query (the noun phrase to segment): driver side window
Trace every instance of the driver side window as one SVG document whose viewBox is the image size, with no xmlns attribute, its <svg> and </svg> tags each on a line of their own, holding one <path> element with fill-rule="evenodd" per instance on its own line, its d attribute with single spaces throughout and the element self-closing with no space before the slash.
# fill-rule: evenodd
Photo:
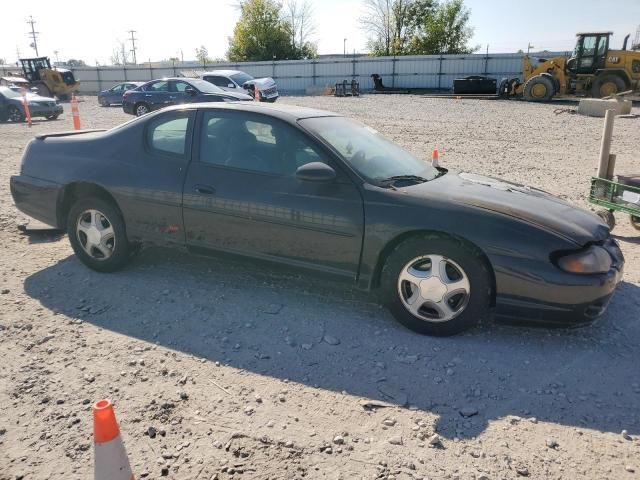
<svg viewBox="0 0 640 480">
<path fill-rule="evenodd" d="M 281 176 L 294 176 L 298 167 L 311 162 L 319 162 L 328 163 L 314 145 L 300 131 L 285 123 L 266 116 L 225 113 L 212 111 L 204 113 L 201 136 L 200 153 L 200 161 L 204 163 Z"/>
</svg>

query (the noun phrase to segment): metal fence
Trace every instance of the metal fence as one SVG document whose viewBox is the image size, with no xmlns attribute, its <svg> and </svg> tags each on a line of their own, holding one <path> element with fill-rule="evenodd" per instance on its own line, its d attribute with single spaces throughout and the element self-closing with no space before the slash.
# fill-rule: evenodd
<svg viewBox="0 0 640 480">
<path fill-rule="evenodd" d="M 147 81 L 163 77 L 176 76 L 183 70 L 207 71 L 217 69 L 235 69 L 244 71 L 255 77 L 273 77 L 281 92 L 292 94 L 304 93 L 310 87 L 332 86 L 339 81 L 356 79 L 363 91 L 373 89 L 372 73 L 380 74 L 386 87 L 405 88 L 451 89 L 455 78 L 471 75 L 483 75 L 499 79 L 506 77 L 518 77 L 522 75 L 522 54 L 471 54 L 466 55 L 436 55 L 389 57 L 347 56 L 342 58 L 266 62 L 218 63 L 197 67 L 181 67 L 179 63 L 166 67 L 121 66 L 115 67 L 82 67 L 73 69 L 75 76 L 81 83 L 80 92 L 85 93 L 94 93 L 123 81 Z M 0 71 L 3 75 L 15 69 L 0 67 Z"/>
</svg>

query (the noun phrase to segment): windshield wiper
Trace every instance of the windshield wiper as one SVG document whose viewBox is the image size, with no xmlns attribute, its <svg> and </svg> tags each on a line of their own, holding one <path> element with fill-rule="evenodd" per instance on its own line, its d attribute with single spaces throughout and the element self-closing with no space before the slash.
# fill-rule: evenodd
<svg viewBox="0 0 640 480">
<path fill-rule="evenodd" d="M 380 183 L 386 185 L 392 185 L 396 182 L 401 181 L 414 181 L 418 183 L 423 183 L 429 181 L 429 180 L 423 177 L 416 175 L 399 175 L 395 176 L 380 180 Z"/>
</svg>

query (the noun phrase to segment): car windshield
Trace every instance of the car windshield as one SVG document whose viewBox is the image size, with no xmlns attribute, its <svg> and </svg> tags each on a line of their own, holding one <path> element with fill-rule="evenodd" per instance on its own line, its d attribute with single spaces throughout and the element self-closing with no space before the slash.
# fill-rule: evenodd
<svg viewBox="0 0 640 480">
<path fill-rule="evenodd" d="M 189 83 L 198 90 L 203 93 L 224 93 L 223 90 L 207 81 L 200 79 L 189 79 Z"/>
<path fill-rule="evenodd" d="M 10 88 L 4 87 L 0 87 L 0 94 L 1 94 L 6 98 L 16 98 L 21 96 L 20 92 L 15 91 Z"/>
<path fill-rule="evenodd" d="M 334 148 L 344 160 L 348 163 L 369 182 L 380 185 L 388 183 L 396 179 L 401 180 L 422 182 L 431 180 L 437 177 L 441 172 L 424 161 L 419 159 L 384 137 L 372 128 L 343 117 L 318 117 L 299 120 L 301 125 L 320 137 Z"/>
<path fill-rule="evenodd" d="M 254 79 L 255 78 L 243 72 L 239 72 L 230 76 L 230 78 L 234 80 L 237 84 L 241 86 L 246 82 Z"/>
</svg>

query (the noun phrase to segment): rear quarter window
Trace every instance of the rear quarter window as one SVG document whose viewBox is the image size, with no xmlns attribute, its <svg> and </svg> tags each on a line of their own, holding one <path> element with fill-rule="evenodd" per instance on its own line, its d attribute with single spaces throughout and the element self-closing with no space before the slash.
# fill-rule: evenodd
<svg viewBox="0 0 640 480">
<path fill-rule="evenodd" d="M 150 149 L 157 152 L 177 156 L 184 156 L 186 149 L 187 132 L 189 127 L 189 116 L 182 113 L 177 115 L 171 115 L 170 117 L 164 116 L 154 120 L 147 128 L 147 143 Z"/>
</svg>

